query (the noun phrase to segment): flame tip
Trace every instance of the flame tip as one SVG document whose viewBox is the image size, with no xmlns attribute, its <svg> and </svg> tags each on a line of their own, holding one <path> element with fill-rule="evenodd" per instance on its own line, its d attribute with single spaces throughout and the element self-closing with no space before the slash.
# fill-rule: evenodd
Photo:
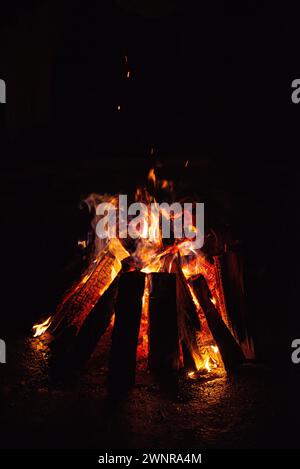
<svg viewBox="0 0 300 469">
<path fill-rule="evenodd" d="M 45 321 L 39 324 L 37 324 L 33 325 L 32 329 L 36 331 L 34 333 L 33 336 L 34 338 L 38 337 L 44 334 L 50 325 L 51 323 L 52 316 L 49 316 Z"/>
</svg>

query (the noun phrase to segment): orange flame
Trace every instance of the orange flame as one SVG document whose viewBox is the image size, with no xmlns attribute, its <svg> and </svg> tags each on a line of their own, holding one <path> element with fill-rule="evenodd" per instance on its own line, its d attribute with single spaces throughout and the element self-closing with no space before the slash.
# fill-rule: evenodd
<svg viewBox="0 0 300 469">
<path fill-rule="evenodd" d="M 148 174 L 148 179 L 150 182 L 151 180 L 154 185 L 155 187 L 156 183 L 156 177 L 154 168 L 151 168 Z"/>
</svg>

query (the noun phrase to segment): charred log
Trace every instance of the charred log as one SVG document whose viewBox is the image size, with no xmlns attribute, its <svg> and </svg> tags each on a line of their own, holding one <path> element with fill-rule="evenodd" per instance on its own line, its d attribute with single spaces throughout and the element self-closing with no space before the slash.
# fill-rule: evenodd
<svg viewBox="0 0 300 469">
<path fill-rule="evenodd" d="M 109 326 L 114 312 L 114 303 L 116 298 L 118 279 L 117 277 L 109 288 L 102 296 L 86 319 L 77 336 L 75 342 L 75 361 L 80 364 L 88 360 L 94 351 L 100 339 L 104 334 Z"/>
<path fill-rule="evenodd" d="M 200 276 L 192 283 L 205 316 L 212 335 L 219 348 L 225 368 L 229 371 L 238 367 L 241 363 L 246 360 L 240 347 L 225 324 L 211 300 L 211 293 L 203 276 Z"/>
<path fill-rule="evenodd" d="M 245 304 L 244 289 L 244 278 L 242 253 L 238 250 L 229 250 L 220 257 L 222 282 L 224 290 L 224 294 L 226 303 L 227 313 L 235 335 L 249 358 L 254 358 L 254 351 L 251 347 L 251 341 L 249 335 L 249 328 L 250 322 L 247 316 L 247 312 Z"/>
<path fill-rule="evenodd" d="M 97 302 L 108 288 L 121 270 L 122 266 L 121 261 L 126 258 L 128 254 L 119 241 L 116 238 L 99 256 L 95 258 L 83 275 L 80 281 L 74 284 L 72 288 L 67 293 L 58 307 L 53 317 L 49 328 L 49 332 L 57 336 L 70 327 L 78 332 L 86 319 Z"/>
<path fill-rule="evenodd" d="M 179 369 L 179 362 L 180 358 L 179 351 L 179 342 L 176 303 L 176 275 L 165 273 L 153 273 L 151 276 L 151 290 L 149 304 L 149 368 L 154 372 L 158 374 L 168 374 Z"/>
<path fill-rule="evenodd" d="M 109 387 L 111 391 L 126 391 L 135 383 L 136 355 L 142 308 L 142 300 L 145 283 L 145 274 L 135 271 L 122 274 L 119 281 L 117 297 L 115 307 L 115 320 L 112 338 L 109 371 Z"/>
<path fill-rule="evenodd" d="M 190 370 L 197 370 L 197 358 L 200 362 L 201 359 L 198 346 L 197 337 L 201 329 L 201 325 L 198 314 L 186 281 L 180 266 L 179 259 L 176 259 L 172 266 L 172 272 L 176 274 L 176 287 L 177 307 L 177 311 L 179 334 L 183 356 L 184 368 Z"/>
</svg>

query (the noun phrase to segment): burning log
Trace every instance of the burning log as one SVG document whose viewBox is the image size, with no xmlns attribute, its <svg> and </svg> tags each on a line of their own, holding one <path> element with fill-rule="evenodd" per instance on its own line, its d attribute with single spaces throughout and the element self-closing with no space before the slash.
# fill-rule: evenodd
<svg viewBox="0 0 300 469">
<path fill-rule="evenodd" d="M 199 353 L 199 349 L 197 340 L 197 336 L 201 329 L 201 325 L 197 311 L 188 287 L 187 282 L 184 276 L 179 263 L 180 261 L 178 257 L 172 264 L 172 272 L 176 274 L 176 285 L 177 307 L 177 311 L 179 334 L 183 354 L 184 368 L 190 370 L 197 370 L 197 362 L 201 362 L 201 357 Z"/>
<path fill-rule="evenodd" d="M 142 308 L 142 301 L 145 284 L 145 274 L 137 271 L 122 274 L 119 281 L 117 297 L 115 307 L 115 320 L 112 338 L 109 372 L 109 386 L 112 391 L 121 390 L 127 390 L 135 383 L 136 355 Z"/>
<path fill-rule="evenodd" d="M 236 341 L 226 326 L 212 301 L 211 293 L 203 276 L 201 274 L 193 283 L 193 287 L 198 298 L 205 316 L 212 335 L 219 348 L 225 368 L 229 371 L 233 370 L 243 362 L 245 361 L 244 355 Z"/>
<path fill-rule="evenodd" d="M 114 303 L 116 298 L 118 281 L 119 278 L 117 277 L 107 291 L 102 296 L 86 319 L 77 336 L 75 342 L 75 362 L 83 363 L 89 359 L 96 347 L 98 342 L 105 332 L 110 324 L 114 311 Z"/>
<path fill-rule="evenodd" d="M 75 326 L 75 329 L 78 331 L 93 307 L 100 297 L 101 293 L 110 282 L 111 281 L 110 274 L 116 260 L 110 256 L 106 256 L 89 276 L 83 278 L 73 294 L 63 302 L 60 308 L 54 318 L 53 322 L 50 327 L 50 331 L 56 335 L 71 325 Z"/>
<path fill-rule="evenodd" d="M 84 322 L 98 301 L 111 284 L 121 270 L 122 266 L 121 262 L 128 254 L 119 241 L 115 239 L 113 244 L 111 241 L 108 251 L 104 251 L 99 258 L 96 258 L 91 264 L 79 282 L 68 292 L 59 306 L 50 324 L 49 330 L 54 336 L 58 336 L 69 328 L 72 329 L 75 336 L 82 326 Z"/>
<path fill-rule="evenodd" d="M 99 300 L 105 293 L 112 281 L 111 274 L 114 265 L 117 266 L 119 261 L 110 255 L 106 255 L 88 277 L 87 273 L 82 279 L 66 296 L 58 308 L 49 327 L 49 331 L 53 335 L 53 339 L 50 345 L 53 353 L 53 362 L 61 362 L 61 367 L 69 366 L 68 363 L 76 364 L 77 360 L 74 360 L 74 353 L 80 351 L 76 344 L 78 334 L 82 326 Z M 104 305 L 106 300 L 104 298 Z"/>
<path fill-rule="evenodd" d="M 149 331 L 149 368 L 157 374 L 169 374 L 179 369 L 180 354 L 179 353 L 179 344 L 176 303 L 176 275 L 172 273 L 151 273 L 151 289 L 149 305 L 149 320 L 150 324 Z"/>
<path fill-rule="evenodd" d="M 247 358 L 254 358 L 255 355 L 252 342 L 248 332 L 249 320 L 245 304 L 244 291 L 244 279 L 242 255 L 237 246 L 234 250 L 228 250 L 226 253 L 219 257 L 221 275 L 228 316 L 232 327 L 233 332 L 240 344 Z"/>
</svg>

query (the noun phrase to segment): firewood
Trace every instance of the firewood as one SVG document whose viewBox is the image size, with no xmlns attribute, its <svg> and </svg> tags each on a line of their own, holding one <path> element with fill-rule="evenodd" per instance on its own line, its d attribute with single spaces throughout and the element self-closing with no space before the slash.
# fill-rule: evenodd
<svg viewBox="0 0 300 469">
<path fill-rule="evenodd" d="M 211 293 L 203 276 L 200 276 L 192 283 L 205 316 L 212 335 L 219 348 L 222 359 L 225 367 L 228 371 L 233 370 L 246 360 L 240 347 L 225 324 L 211 300 Z"/>
<path fill-rule="evenodd" d="M 145 274 L 137 271 L 121 274 L 118 286 L 118 292 L 115 307 L 115 319 L 112 340 L 110 358 L 108 383 L 111 391 L 126 391 L 135 383 L 136 355 L 142 308 L 142 299 L 144 291 L 145 281 Z"/>
<path fill-rule="evenodd" d="M 179 369 L 180 356 L 179 349 L 179 342 L 176 303 L 176 275 L 172 273 L 151 273 L 151 290 L 149 302 L 149 369 L 158 374 L 168 374 Z"/>
<path fill-rule="evenodd" d="M 114 305 L 116 297 L 118 281 L 119 278 L 117 277 L 107 291 L 103 294 L 86 319 L 81 328 L 75 340 L 75 359 L 78 364 L 83 363 L 88 360 L 94 351 L 100 339 L 104 334 L 109 326 L 114 312 Z"/>
<path fill-rule="evenodd" d="M 251 338 L 251 323 L 245 303 L 244 290 L 243 266 L 242 253 L 238 250 L 229 250 L 221 256 L 219 256 L 221 268 L 221 275 L 227 312 L 228 316 L 233 332 L 239 343 L 243 349 L 244 353 L 246 353 L 248 358 L 254 358 L 255 354 Z"/>
<path fill-rule="evenodd" d="M 65 296 L 56 311 L 49 327 L 49 332 L 55 336 L 59 336 L 58 335 L 71 326 L 76 335 L 86 319 L 100 298 L 109 287 L 122 268 L 121 260 L 129 255 L 118 240 L 114 240 L 114 243 L 110 243 L 109 249 L 101 253 L 90 265 L 83 275 L 80 281 L 75 284 Z"/>
<path fill-rule="evenodd" d="M 182 271 L 179 257 L 172 264 L 172 272 L 176 274 L 176 287 L 177 307 L 177 311 L 179 334 L 182 350 L 184 368 L 191 371 L 197 369 L 197 361 L 200 362 L 201 358 L 198 347 L 197 336 L 201 329 L 201 323 L 186 280 Z"/>
</svg>

